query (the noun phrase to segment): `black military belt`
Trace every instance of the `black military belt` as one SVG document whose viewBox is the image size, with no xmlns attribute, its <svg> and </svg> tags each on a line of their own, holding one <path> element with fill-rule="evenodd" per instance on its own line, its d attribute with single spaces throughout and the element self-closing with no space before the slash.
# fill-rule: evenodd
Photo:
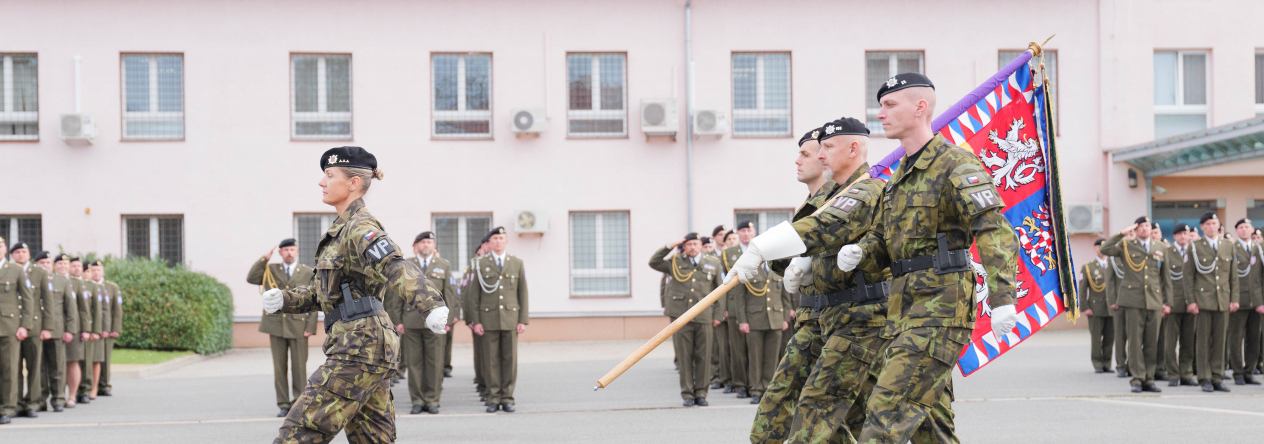
<svg viewBox="0 0 1264 444">
<path fill-rule="evenodd" d="M 934 268 L 936 274 L 946 274 L 964 271 L 971 269 L 971 254 L 969 249 L 948 250 L 944 233 L 939 233 L 937 237 L 938 251 L 933 254 L 895 261 L 891 264 L 890 269 L 894 279 L 916 271 Z"/>
<path fill-rule="evenodd" d="M 855 303 L 859 305 L 867 305 L 886 301 L 890 292 L 890 281 L 871 284 L 866 283 L 862 272 L 856 271 L 853 281 L 855 285 L 842 291 L 818 295 L 801 295 L 799 306 L 811 308 L 817 310 L 846 303 Z"/>
<path fill-rule="evenodd" d="M 333 325 L 339 322 L 344 321 L 348 322 L 376 315 L 380 311 L 385 311 L 382 302 L 375 297 L 370 297 L 354 298 L 351 293 L 349 285 L 344 283 L 342 286 L 343 302 L 337 306 L 332 310 L 325 313 L 325 332 L 328 335 Z"/>
</svg>

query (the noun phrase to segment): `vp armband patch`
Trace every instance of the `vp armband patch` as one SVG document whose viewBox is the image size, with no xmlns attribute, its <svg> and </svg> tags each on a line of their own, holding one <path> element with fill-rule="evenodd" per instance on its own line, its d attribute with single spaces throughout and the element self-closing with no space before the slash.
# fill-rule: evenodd
<svg viewBox="0 0 1264 444">
<path fill-rule="evenodd" d="M 376 262 L 380 262 L 384 258 L 397 251 L 393 244 L 387 238 L 383 237 L 378 240 L 369 246 L 366 253 Z"/>
</svg>

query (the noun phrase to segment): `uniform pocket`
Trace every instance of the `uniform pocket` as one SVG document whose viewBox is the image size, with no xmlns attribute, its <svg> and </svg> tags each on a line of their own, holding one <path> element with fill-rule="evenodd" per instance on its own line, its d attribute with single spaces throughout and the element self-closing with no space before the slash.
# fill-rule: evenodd
<svg viewBox="0 0 1264 444">
<path fill-rule="evenodd" d="M 908 400 L 930 408 L 938 403 L 941 395 L 951 384 L 951 372 L 957 361 L 965 339 L 955 337 L 961 334 L 955 330 L 960 330 L 968 335 L 970 330 L 962 329 L 934 328 L 922 328 L 909 330 L 896 339 L 896 343 L 917 344 L 918 349 L 909 348 L 908 359 L 901 364 L 914 366 L 908 371 L 911 376 L 906 392 Z"/>
<path fill-rule="evenodd" d="M 377 387 L 382 375 L 364 371 L 356 366 L 345 364 L 333 364 L 328 367 L 322 366 L 308 379 L 309 385 L 302 402 L 303 426 L 330 435 L 336 434 L 343 429 Z"/>
<path fill-rule="evenodd" d="M 927 191 L 913 191 L 908 193 L 901 199 L 897 198 L 893 203 L 900 218 L 898 225 L 901 233 L 907 237 L 918 238 L 933 238 L 937 230 L 937 223 L 939 211 L 939 195 L 938 190 L 929 190 Z"/>
</svg>

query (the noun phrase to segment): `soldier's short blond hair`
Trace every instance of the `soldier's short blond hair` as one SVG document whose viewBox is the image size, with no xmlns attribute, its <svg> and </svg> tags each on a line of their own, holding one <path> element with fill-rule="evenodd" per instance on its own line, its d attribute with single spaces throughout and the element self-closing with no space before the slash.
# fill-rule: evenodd
<svg viewBox="0 0 1264 444">
<path fill-rule="evenodd" d="M 361 185 L 362 193 L 368 193 L 372 180 L 372 179 L 381 180 L 384 178 L 384 174 L 381 169 L 374 169 L 343 167 L 334 167 L 342 172 L 343 175 L 349 179 L 357 177 L 361 179 Z"/>
</svg>

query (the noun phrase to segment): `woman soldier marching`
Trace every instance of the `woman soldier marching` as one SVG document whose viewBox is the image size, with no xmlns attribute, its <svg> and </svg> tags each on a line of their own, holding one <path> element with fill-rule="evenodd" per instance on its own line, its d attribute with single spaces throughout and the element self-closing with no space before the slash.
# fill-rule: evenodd
<svg viewBox="0 0 1264 444">
<path fill-rule="evenodd" d="M 439 293 L 427 280 L 416 265 L 405 260 L 373 215 L 366 209 L 362 199 L 373 179 L 381 180 L 383 176 L 373 155 L 360 147 L 340 147 L 327 150 L 321 158 L 323 202 L 336 208 L 339 214 L 317 247 L 314 284 L 285 291 L 273 289 L 261 295 L 266 312 L 305 313 L 319 310 L 325 313 L 326 339 L 322 348 L 329 359 L 309 378 L 306 387 L 289 412 L 274 443 L 328 443 L 345 427 L 348 440 L 353 443 L 395 442 L 395 413 L 389 391 L 389 375 L 399 361 L 399 339 L 382 305 L 386 292 L 394 292 L 411 308 L 428 313 L 426 320 L 428 327 L 437 334 L 443 334 L 449 311 Z"/>
</svg>

